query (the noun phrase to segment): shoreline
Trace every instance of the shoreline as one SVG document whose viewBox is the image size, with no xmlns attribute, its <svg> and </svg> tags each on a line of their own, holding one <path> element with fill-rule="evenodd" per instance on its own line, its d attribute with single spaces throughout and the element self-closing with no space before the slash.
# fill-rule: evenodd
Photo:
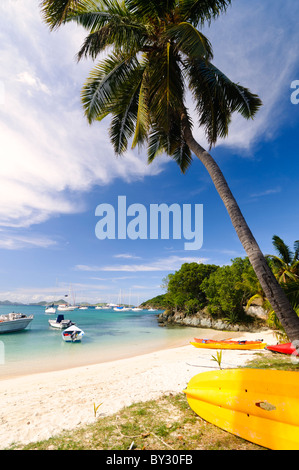
<svg viewBox="0 0 299 470">
<path fill-rule="evenodd" d="M 177 326 L 169 328 L 176 330 L 179 336 L 172 336 L 161 338 L 151 338 L 145 342 L 141 343 L 139 341 L 127 343 L 120 342 L 119 345 L 108 345 L 103 349 L 101 343 L 99 348 L 90 349 L 83 339 L 82 343 L 74 344 L 67 344 L 69 355 L 61 352 L 51 356 L 40 355 L 33 358 L 18 362 L 16 361 L 0 364 L 0 383 L 4 380 L 46 372 L 54 372 L 60 370 L 67 370 L 75 368 L 104 363 L 138 356 L 157 351 L 188 345 L 193 340 L 194 336 L 212 339 L 216 339 L 235 338 L 240 337 L 241 332 L 232 332 L 198 328 L 184 326 L 182 327 Z"/>
<path fill-rule="evenodd" d="M 191 378 L 198 373 L 219 368 L 211 359 L 214 351 L 206 349 L 200 350 L 189 344 L 154 351 L 139 355 L 96 364 L 86 365 L 69 369 L 44 372 L 0 380 L 1 408 L 0 412 L 1 450 L 16 442 L 24 444 L 36 441 L 46 439 L 63 431 L 93 423 L 102 416 L 108 416 L 135 402 L 156 399 L 166 393 L 181 393 Z M 223 368 L 243 366 L 257 351 L 242 351 L 224 350 L 223 355 Z M 262 336 L 268 344 L 275 342 L 273 331 L 263 332 L 238 334 L 239 339 L 255 339 Z M 224 337 L 223 333 L 210 330 L 209 337 Z M 98 412 L 98 418 L 94 418 L 94 402 L 96 406 L 103 402 Z"/>
</svg>

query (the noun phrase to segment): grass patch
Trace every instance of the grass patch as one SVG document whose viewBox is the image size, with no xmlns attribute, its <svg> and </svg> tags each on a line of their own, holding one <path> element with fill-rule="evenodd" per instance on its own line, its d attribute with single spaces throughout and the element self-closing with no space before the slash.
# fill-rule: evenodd
<svg viewBox="0 0 299 470">
<path fill-rule="evenodd" d="M 263 448 L 230 434 L 203 420 L 191 410 L 184 393 L 175 395 L 171 394 L 163 396 L 159 399 L 135 404 L 124 408 L 114 415 L 96 418 L 95 423 L 72 431 L 68 431 L 44 441 L 37 442 L 26 445 L 13 445 L 8 449 L 37 450 L 126 450 L 130 449 L 143 450 L 258 450 Z M 292 364 L 290 357 L 282 355 L 257 353 L 255 360 L 248 364 L 247 367 L 255 368 L 299 371 L 299 365 Z"/>
<path fill-rule="evenodd" d="M 128 450 L 130 447 L 137 450 L 226 450 L 255 450 L 261 448 L 233 435 L 227 433 L 203 420 L 192 411 L 187 402 L 184 393 L 175 395 L 170 394 L 157 400 L 153 400 L 143 403 L 137 403 L 123 409 L 119 412 L 111 416 L 97 419 L 95 423 L 73 431 L 69 431 L 47 440 L 20 446 L 16 445 L 10 447 L 10 449 L 34 450 Z"/>
<path fill-rule="evenodd" d="M 263 352 L 259 352 L 255 354 L 255 359 L 248 363 L 245 367 L 249 368 L 262 369 L 284 370 L 289 371 L 295 371 L 299 372 L 299 363 L 297 364 L 292 362 L 292 357 L 287 355 L 276 353 L 269 352 L 269 354 L 261 353 Z M 299 359 L 294 359 L 299 361 Z"/>
</svg>

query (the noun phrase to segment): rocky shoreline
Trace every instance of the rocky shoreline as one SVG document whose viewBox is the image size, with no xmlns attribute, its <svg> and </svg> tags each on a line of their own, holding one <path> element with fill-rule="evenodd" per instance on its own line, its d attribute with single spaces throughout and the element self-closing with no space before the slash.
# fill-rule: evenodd
<svg viewBox="0 0 299 470">
<path fill-rule="evenodd" d="M 266 325 L 264 312 L 260 310 L 256 311 L 252 310 L 250 314 L 255 320 L 251 323 L 241 323 L 233 324 L 221 319 L 214 319 L 209 315 L 203 312 L 198 312 L 195 314 L 190 315 L 185 312 L 172 312 L 166 310 L 158 315 L 157 319 L 160 326 L 164 326 L 177 325 L 200 328 L 207 328 L 216 330 L 235 331 L 242 331 L 251 332 L 264 330 L 268 330 L 270 328 Z"/>
</svg>

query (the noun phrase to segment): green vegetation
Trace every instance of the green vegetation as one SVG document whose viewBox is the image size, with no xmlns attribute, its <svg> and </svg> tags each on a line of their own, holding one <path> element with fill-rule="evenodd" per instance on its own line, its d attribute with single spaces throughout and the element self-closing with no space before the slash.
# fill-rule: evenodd
<svg viewBox="0 0 299 470">
<path fill-rule="evenodd" d="M 163 279 L 163 286 L 166 290 L 165 294 L 149 300 L 143 304 L 165 309 L 170 312 L 181 311 L 188 315 L 201 311 L 209 314 L 214 318 L 220 318 L 231 324 L 250 321 L 252 319 L 246 314 L 246 310 L 253 302 L 263 307 L 268 314 L 268 325 L 284 333 L 282 326 L 272 308 L 247 257 L 243 258 L 238 257 L 232 260 L 231 265 L 219 267 L 219 266 L 194 263 L 184 263 L 179 270 Z M 268 264 L 287 296 L 294 310 L 299 314 L 299 242 L 295 241 L 293 253 L 278 236 L 273 235 L 273 245 L 279 255 L 267 255 Z"/>
</svg>

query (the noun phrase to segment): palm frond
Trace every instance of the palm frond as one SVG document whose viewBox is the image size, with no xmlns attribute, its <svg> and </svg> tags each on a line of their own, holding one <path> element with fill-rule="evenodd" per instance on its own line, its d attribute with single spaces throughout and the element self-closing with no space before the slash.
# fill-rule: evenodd
<svg viewBox="0 0 299 470">
<path fill-rule="evenodd" d="M 173 47 L 167 42 L 160 50 L 154 51 L 147 56 L 147 66 L 149 105 L 151 112 L 151 121 L 156 123 L 157 127 L 162 128 L 167 132 L 171 125 L 171 117 L 169 117 L 182 108 L 184 101 L 184 78 L 179 63 L 177 55 Z"/>
<path fill-rule="evenodd" d="M 227 136 L 232 113 L 239 112 L 243 117 L 247 119 L 251 118 L 255 115 L 262 103 L 258 96 L 253 94 L 247 89 L 233 82 L 210 62 L 197 58 L 199 59 L 187 59 L 185 62 L 187 72 L 189 76 L 190 87 L 196 103 L 196 107 L 199 115 L 199 123 L 205 130 L 206 136 L 211 147 L 216 142 L 219 137 L 223 138 Z"/>
<path fill-rule="evenodd" d="M 170 26 L 165 32 L 165 37 L 172 41 L 175 41 L 176 47 L 190 58 L 196 58 L 200 57 L 209 60 L 211 60 L 213 56 L 212 47 L 210 41 L 199 31 L 195 27 L 189 23 L 185 22 L 181 22 L 181 23 Z"/>
<path fill-rule="evenodd" d="M 187 21 L 196 26 L 199 24 L 203 25 L 205 22 L 210 23 L 213 19 L 217 18 L 220 14 L 226 11 L 230 4 L 231 4 L 232 0 L 181 0 L 179 3 L 178 9 L 182 18 Z"/>
<path fill-rule="evenodd" d="M 138 91 L 140 87 L 139 83 L 136 88 L 131 95 L 127 94 L 125 98 L 123 95 L 123 101 L 118 102 L 120 109 L 118 112 L 114 112 L 109 131 L 110 138 L 114 148 L 116 154 L 119 155 L 123 154 L 127 150 L 128 144 L 128 139 L 133 135 L 136 123 L 138 106 Z M 129 96 L 129 100 L 125 99 Z"/>
<path fill-rule="evenodd" d="M 148 106 L 148 97 L 146 79 L 146 75 L 145 73 L 139 90 L 138 105 L 135 133 L 133 139 L 132 148 L 135 148 L 138 144 L 140 148 L 147 139 L 150 126 L 150 114 Z"/>
<path fill-rule="evenodd" d="M 107 113 L 111 112 L 111 104 L 113 104 L 118 93 L 118 88 L 126 81 L 133 70 L 138 69 L 139 63 L 135 56 L 131 57 L 125 56 L 118 54 L 112 54 L 106 59 L 100 62 L 91 72 L 86 82 L 83 87 L 81 95 L 86 117 L 90 123 L 96 119 L 100 120 L 107 115 Z"/>
<path fill-rule="evenodd" d="M 275 234 L 272 238 L 272 242 L 274 247 L 282 259 L 284 263 L 289 264 L 291 264 L 293 256 L 293 254 L 290 249 L 284 242 L 281 238 L 276 235 Z"/>
<path fill-rule="evenodd" d="M 96 9 L 98 2 L 91 0 L 42 0 L 40 3 L 41 10 L 44 20 L 49 26 L 51 30 L 58 28 L 63 23 L 67 20 L 68 16 L 72 14 L 72 12 L 77 11 L 83 11 L 87 8 Z"/>
<path fill-rule="evenodd" d="M 178 1 L 176 0 L 126 0 L 126 4 L 130 12 L 134 13 L 137 17 L 141 18 L 154 20 L 160 22 L 168 13 L 172 11 Z"/>
<path fill-rule="evenodd" d="M 88 56 L 94 59 L 107 47 L 113 45 L 115 51 L 121 52 L 127 54 L 135 52 L 136 53 L 142 49 L 147 39 L 146 31 L 143 27 L 132 23 L 131 24 L 123 22 L 120 18 L 115 17 L 112 19 L 110 15 L 107 18 L 107 23 L 98 30 L 91 33 L 86 37 L 82 46 L 77 55 L 78 62 L 84 57 Z"/>
</svg>

